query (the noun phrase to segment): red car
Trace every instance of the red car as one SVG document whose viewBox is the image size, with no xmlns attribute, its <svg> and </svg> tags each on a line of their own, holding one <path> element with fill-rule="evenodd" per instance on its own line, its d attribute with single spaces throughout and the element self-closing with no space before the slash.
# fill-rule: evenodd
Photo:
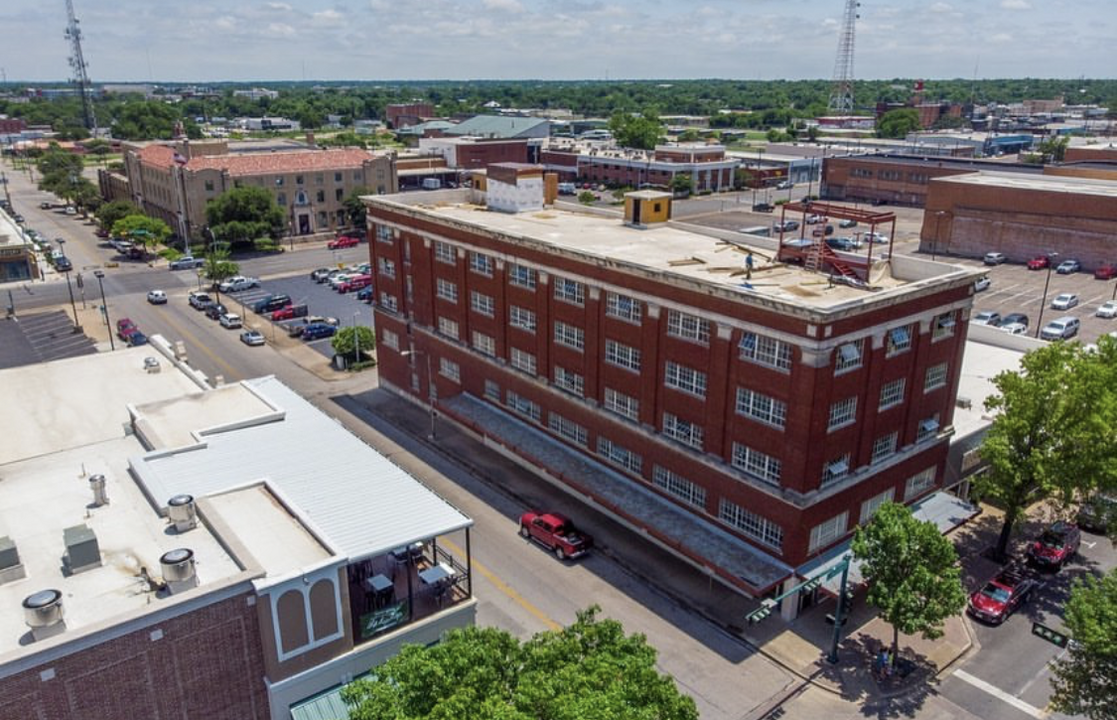
<svg viewBox="0 0 1117 720">
<path fill-rule="evenodd" d="M 578 530 L 569 519 L 557 513 L 543 513 L 535 511 L 529 511 L 521 516 L 519 532 L 521 536 L 536 542 L 552 551 L 559 560 L 578 558 L 586 554 L 593 545 L 592 537 Z"/>
<path fill-rule="evenodd" d="M 1037 581 L 1017 569 L 1006 568 L 981 589 L 970 596 L 968 609 L 971 615 L 980 620 L 1000 625 L 1021 605 L 1027 602 L 1031 594 L 1038 586 Z"/>
<path fill-rule="evenodd" d="M 1038 539 L 1027 546 L 1027 554 L 1029 558 L 1035 565 L 1053 569 L 1057 571 L 1078 551 L 1081 541 L 1081 532 L 1078 527 L 1070 523 L 1059 521 L 1046 528 Z"/>
<path fill-rule="evenodd" d="M 136 324 L 128 318 L 123 318 L 117 321 L 117 335 L 120 339 L 125 340 L 132 334 L 138 331 L 138 328 Z"/>
<path fill-rule="evenodd" d="M 289 304 L 276 310 L 271 313 L 271 320 L 276 321 L 288 320 L 307 315 L 307 305 L 295 305 Z"/>
<path fill-rule="evenodd" d="M 339 284 L 336 290 L 342 294 L 361 289 L 371 285 L 372 281 L 371 275 L 364 274 L 353 277 Z"/>
<path fill-rule="evenodd" d="M 359 238 L 346 236 L 341 236 L 327 243 L 327 248 L 331 250 L 349 248 L 358 246 L 360 242 Z"/>
<path fill-rule="evenodd" d="M 1027 262 L 1027 268 L 1030 270 L 1038 270 L 1048 268 L 1050 265 L 1050 259 L 1046 256 L 1038 256 L 1031 259 Z"/>
<path fill-rule="evenodd" d="M 1108 263 L 1096 268 L 1094 275 L 1095 279 L 1109 280 L 1117 276 L 1117 263 Z"/>
</svg>

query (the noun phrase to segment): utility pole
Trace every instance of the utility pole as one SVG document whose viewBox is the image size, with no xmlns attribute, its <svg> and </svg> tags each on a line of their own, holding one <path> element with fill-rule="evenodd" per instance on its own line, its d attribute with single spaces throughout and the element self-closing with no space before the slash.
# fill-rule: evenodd
<svg viewBox="0 0 1117 720">
<path fill-rule="evenodd" d="M 71 52 L 69 63 L 74 72 L 73 82 L 77 84 L 80 95 L 85 126 L 95 137 L 97 125 L 91 95 L 91 86 L 87 73 L 87 67 L 81 46 L 81 31 L 75 13 L 72 0 L 66 0 L 66 4 L 68 23 L 65 32 L 65 38 L 71 42 Z"/>
<path fill-rule="evenodd" d="M 854 108 L 853 97 L 853 73 L 855 25 L 859 16 L 857 10 L 860 4 L 857 0 L 846 0 L 841 26 L 833 76 L 833 87 L 829 100 L 828 109 L 832 114 L 843 115 L 852 114 Z"/>
</svg>

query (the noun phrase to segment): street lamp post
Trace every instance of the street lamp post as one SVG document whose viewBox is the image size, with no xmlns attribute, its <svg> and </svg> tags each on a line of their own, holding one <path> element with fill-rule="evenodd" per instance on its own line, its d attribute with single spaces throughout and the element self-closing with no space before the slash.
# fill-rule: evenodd
<svg viewBox="0 0 1117 720">
<path fill-rule="evenodd" d="M 104 272 L 99 269 L 94 271 L 99 285 L 102 301 L 102 314 L 107 328 L 110 341 L 110 349 L 115 351 L 115 344 L 113 335 L 110 324 L 107 305 L 103 285 Z"/>
<path fill-rule="evenodd" d="M 81 327 L 76 310 L 76 304 L 70 277 L 70 273 L 68 270 L 63 273 L 66 279 L 74 320 L 74 333 L 81 332 Z M 60 247 L 61 258 L 66 258 L 64 250 L 64 245 L 66 241 L 60 238 L 57 241 Z"/>
<path fill-rule="evenodd" d="M 436 440 L 436 433 L 435 390 L 433 382 L 433 378 L 430 354 L 426 351 L 416 350 L 409 350 L 399 353 L 403 356 L 413 357 L 416 355 L 424 355 L 426 362 L 428 389 L 428 402 L 430 418 L 430 429 L 429 440 Z"/>
<path fill-rule="evenodd" d="M 1048 292 L 1050 278 L 1052 267 L 1060 254 L 1053 252 L 1047 254 L 1048 263 L 1047 266 L 1047 273 L 1043 293 L 1043 299 L 1039 310 L 1039 314 L 1036 326 L 1035 337 L 1039 338 L 1042 326 L 1042 319 L 1046 304 L 1046 300 Z"/>
</svg>

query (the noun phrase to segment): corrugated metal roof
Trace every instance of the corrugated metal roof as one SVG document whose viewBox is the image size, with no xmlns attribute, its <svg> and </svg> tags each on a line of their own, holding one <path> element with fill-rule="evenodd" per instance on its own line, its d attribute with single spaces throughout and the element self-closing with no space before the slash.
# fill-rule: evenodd
<svg viewBox="0 0 1117 720">
<path fill-rule="evenodd" d="M 132 460 L 132 467 L 151 498 L 162 504 L 175 494 L 186 493 L 201 497 L 267 479 L 292 506 L 291 510 L 339 554 L 353 559 L 378 555 L 411 542 L 426 540 L 472 525 L 470 519 L 275 378 L 269 377 L 244 382 L 286 413 L 284 419 L 206 436 L 207 446 L 162 456 L 155 452 Z"/>
<path fill-rule="evenodd" d="M 348 707 L 342 699 L 341 693 L 344 686 L 340 686 L 320 695 L 290 707 L 291 720 L 348 720 L 350 716 Z"/>
<path fill-rule="evenodd" d="M 485 137 L 495 137 L 512 138 L 534 129 L 543 124 L 549 125 L 549 121 L 541 118 L 477 115 L 444 131 L 448 135 L 475 135 Z"/>
</svg>

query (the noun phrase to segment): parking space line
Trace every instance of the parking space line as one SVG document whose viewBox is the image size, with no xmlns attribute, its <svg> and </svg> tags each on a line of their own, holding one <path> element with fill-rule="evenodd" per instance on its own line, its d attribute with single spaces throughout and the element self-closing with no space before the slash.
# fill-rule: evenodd
<svg viewBox="0 0 1117 720">
<path fill-rule="evenodd" d="M 1038 720 L 1043 720 L 1048 716 L 1044 710 L 1035 707 L 987 682 L 968 673 L 963 670 L 959 669 L 954 671 L 954 676 L 1025 713 Z"/>
</svg>

